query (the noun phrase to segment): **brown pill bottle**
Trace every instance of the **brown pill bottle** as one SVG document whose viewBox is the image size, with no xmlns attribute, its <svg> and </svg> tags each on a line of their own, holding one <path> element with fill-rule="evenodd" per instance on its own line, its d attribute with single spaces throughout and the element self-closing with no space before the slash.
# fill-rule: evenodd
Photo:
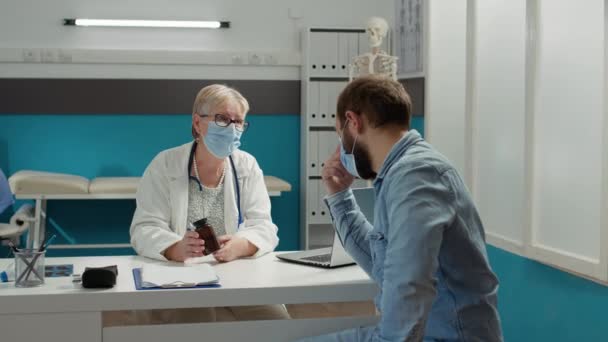
<svg viewBox="0 0 608 342">
<path fill-rule="evenodd" d="M 204 250 L 203 254 L 206 255 L 211 254 L 216 251 L 220 249 L 220 246 L 215 233 L 214 229 L 208 222 L 208 218 L 203 218 L 193 223 L 195 230 L 198 234 L 200 239 L 204 240 L 205 244 L 204 246 Z"/>
</svg>

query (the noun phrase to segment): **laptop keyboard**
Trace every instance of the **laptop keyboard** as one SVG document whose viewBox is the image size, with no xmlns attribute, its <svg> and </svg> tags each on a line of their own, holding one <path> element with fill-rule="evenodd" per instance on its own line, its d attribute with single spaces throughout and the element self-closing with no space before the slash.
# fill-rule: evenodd
<svg viewBox="0 0 608 342">
<path fill-rule="evenodd" d="M 330 254 L 326 254 L 313 256 L 307 257 L 302 258 L 302 260 L 313 261 L 313 262 L 324 263 L 329 263 L 331 260 L 331 252 Z"/>
</svg>

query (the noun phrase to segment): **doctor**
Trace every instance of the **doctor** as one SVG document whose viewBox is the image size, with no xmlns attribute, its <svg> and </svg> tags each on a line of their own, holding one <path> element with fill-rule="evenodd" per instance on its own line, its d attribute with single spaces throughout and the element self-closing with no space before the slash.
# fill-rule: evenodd
<svg viewBox="0 0 608 342">
<path fill-rule="evenodd" d="M 132 245 L 138 254 L 155 259 L 182 262 L 190 258 L 203 256 L 204 241 L 198 238 L 198 234 L 187 230 L 188 224 L 204 218 L 213 226 L 221 246 L 212 256 L 220 262 L 227 262 L 243 257 L 257 257 L 274 250 L 278 243 L 277 228 L 272 222 L 270 201 L 264 181 L 262 171 L 252 155 L 239 150 L 241 136 L 250 125 L 245 120 L 249 107 L 248 101 L 236 90 L 226 86 L 216 84 L 205 87 L 198 94 L 193 105 L 192 124 L 193 142 L 161 152 L 154 159 L 145 171 L 139 185 L 136 197 L 137 206 L 130 230 Z M 115 312 L 104 316 L 104 321 L 111 325 L 150 324 L 248 320 L 257 319 L 289 319 L 284 305 L 201 308 Z"/>
<path fill-rule="evenodd" d="M 278 243 L 277 228 L 272 222 L 270 213 L 271 205 L 261 170 L 254 157 L 247 153 L 239 150 L 241 136 L 249 126 L 245 119 L 249 106 L 247 101 L 237 90 L 218 84 L 205 87 L 198 93 L 193 107 L 192 128 L 193 142 L 164 151 L 157 155 L 147 168 L 141 180 L 137 193 L 137 205 L 130 231 L 132 245 L 138 254 L 156 259 L 182 262 L 189 258 L 203 256 L 204 241 L 198 238 L 198 233 L 187 231 L 188 224 L 206 217 L 215 230 L 221 247 L 213 256 L 220 262 L 227 262 L 243 257 L 259 256 L 274 250 Z"/>
</svg>

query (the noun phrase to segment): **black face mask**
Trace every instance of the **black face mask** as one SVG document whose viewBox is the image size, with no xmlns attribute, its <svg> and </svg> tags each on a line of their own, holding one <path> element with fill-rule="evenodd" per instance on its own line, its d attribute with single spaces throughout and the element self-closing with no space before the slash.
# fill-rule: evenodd
<svg viewBox="0 0 608 342">
<path fill-rule="evenodd" d="M 372 180 L 376 178 L 377 174 L 372 168 L 370 155 L 369 150 L 358 141 L 355 145 L 353 151 L 354 138 L 350 137 L 346 134 L 346 127 L 342 134 L 343 146 L 346 151 L 351 151 L 356 161 L 355 163 L 359 176 L 363 179 L 368 180 Z"/>
</svg>

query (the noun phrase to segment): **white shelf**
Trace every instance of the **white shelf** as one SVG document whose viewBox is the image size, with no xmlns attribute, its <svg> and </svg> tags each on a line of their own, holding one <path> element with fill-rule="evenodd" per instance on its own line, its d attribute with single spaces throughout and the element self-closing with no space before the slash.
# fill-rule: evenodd
<svg viewBox="0 0 608 342">
<path fill-rule="evenodd" d="M 341 28 L 318 27 L 306 29 L 302 34 L 302 50 L 301 87 L 302 95 L 301 144 L 301 247 L 307 249 L 331 246 L 334 232 L 329 212 L 322 200 L 324 190 L 319 177 L 325 160 L 333 153 L 338 145 L 338 140 L 335 129 L 337 98 L 348 81 L 348 66 L 353 58 L 369 51 L 368 38 L 363 28 Z M 384 40 L 383 50 L 391 53 L 390 38 Z"/>
<path fill-rule="evenodd" d="M 188 50 L 129 49 L 71 49 L 46 47 L 36 48 L 19 48 L 8 47 L 0 49 L 0 63 L 57 64 L 129 64 L 178 65 L 223 65 L 240 66 L 244 65 L 263 66 L 297 66 L 301 64 L 300 55 L 297 51 L 285 50 L 265 50 L 251 51 L 245 50 L 223 51 Z"/>
</svg>

